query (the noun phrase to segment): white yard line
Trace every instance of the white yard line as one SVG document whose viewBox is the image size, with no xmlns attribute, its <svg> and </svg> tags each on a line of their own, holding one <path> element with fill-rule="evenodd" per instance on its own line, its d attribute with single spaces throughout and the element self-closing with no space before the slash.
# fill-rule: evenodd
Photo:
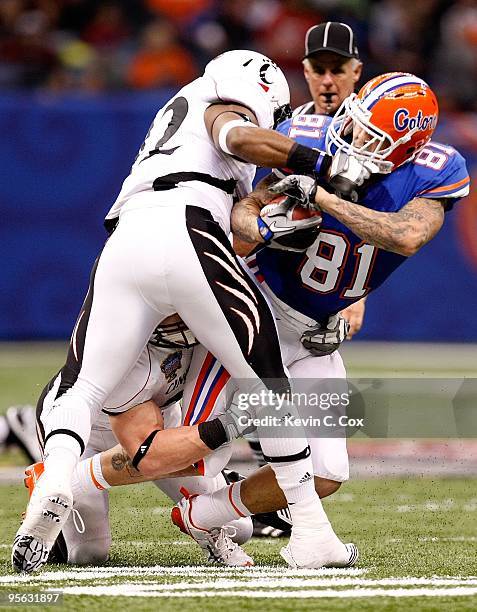
<svg viewBox="0 0 477 612">
<path fill-rule="evenodd" d="M 0 584 L 49 586 L 49 590 L 58 589 L 69 595 L 117 596 L 157 598 L 169 597 L 182 598 L 232 597 L 273 599 L 296 598 L 339 598 L 406 597 L 456 597 L 477 595 L 477 576 L 446 576 L 416 577 L 410 576 L 373 579 L 365 577 L 366 569 L 290 570 L 282 567 L 268 566 L 245 568 L 206 566 L 177 567 L 161 566 L 145 567 L 111 566 L 103 567 L 70 568 L 66 571 L 50 571 L 36 575 L 0 576 Z M 118 578 L 128 579 L 128 582 L 110 584 L 111 579 L 116 582 Z M 94 580 L 96 584 L 76 584 L 80 582 Z M 67 586 L 58 587 L 58 582 L 70 582 Z M 179 582 L 169 582 L 177 578 Z"/>
<path fill-rule="evenodd" d="M 403 589 L 404 588 L 386 589 L 320 590 L 297 590 L 293 591 L 287 590 L 262 591 L 256 590 L 226 590 L 222 591 L 210 590 L 177 592 L 172 590 L 164 591 L 158 590 L 154 591 L 137 589 L 141 585 L 116 585 L 109 587 L 67 587 L 61 590 L 66 594 L 73 595 L 143 597 L 168 597 L 184 598 L 229 597 L 252 598 L 283 599 L 297 598 L 301 599 L 320 598 L 338 598 L 342 599 L 349 598 L 394 597 L 449 597 L 477 595 L 477 588 L 465 587 L 458 587 L 437 589 L 429 588 Z"/>
<path fill-rule="evenodd" d="M 102 567 L 71 568 L 65 571 L 47 571 L 38 574 L 24 575 L 12 575 L 0 576 L 0 584 L 31 583 L 59 582 L 70 580 L 76 581 L 81 580 L 93 580 L 124 577 L 137 577 L 144 576 L 151 577 L 168 575 L 172 577 L 199 577 L 211 579 L 224 576 L 236 574 L 240 576 L 257 578 L 264 577 L 294 577 L 357 576 L 365 574 L 367 570 L 354 568 L 350 569 L 338 569 L 332 568 L 317 570 L 290 570 L 284 567 L 262 566 L 242 568 L 238 567 L 196 566 L 183 566 L 179 567 L 161 566 L 144 567 L 140 566 L 108 566 Z"/>
<path fill-rule="evenodd" d="M 315 579 L 285 578 L 279 579 L 265 578 L 246 581 L 225 579 L 203 582 L 181 582 L 166 584 L 148 583 L 130 583 L 128 586 L 153 592 L 158 591 L 217 591 L 234 588 L 251 590 L 264 588 L 295 589 L 306 587 L 337 588 L 353 586 L 360 587 L 398 587 L 402 588 L 423 586 L 428 587 L 477 587 L 477 580 L 472 580 L 412 578 L 413 577 L 402 579 L 398 578 L 380 579 L 376 580 L 355 578 L 337 578 Z"/>
</svg>

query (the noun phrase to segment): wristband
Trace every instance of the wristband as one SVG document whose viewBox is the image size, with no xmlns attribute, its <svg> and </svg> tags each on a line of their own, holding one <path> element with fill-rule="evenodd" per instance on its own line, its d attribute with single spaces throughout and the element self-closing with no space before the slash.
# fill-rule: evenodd
<svg viewBox="0 0 477 612">
<path fill-rule="evenodd" d="M 297 143 L 295 143 L 289 153 L 287 161 L 287 167 L 297 174 L 301 174 L 323 176 L 325 175 L 331 162 L 331 156 L 330 156 L 323 152 Z"/>
<path fill-rule="evenodd" d="M 274 234 L 266 223 L 259 215 L 257 218 L 257 222 L 258 230 L 265 243 L 267 243 L 272 239 Z"/>
</svg>

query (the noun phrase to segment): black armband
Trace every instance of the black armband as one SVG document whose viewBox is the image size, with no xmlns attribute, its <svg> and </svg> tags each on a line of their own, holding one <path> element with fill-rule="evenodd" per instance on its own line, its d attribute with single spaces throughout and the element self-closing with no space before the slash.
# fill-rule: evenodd
<svg viewBox="0 0 477 612">
<path fill-rule="evenodd" d="M 139 447 L 134 457 L 131 462 L 132 466 L 137 470 L 139 470 L 138 466 L 140 462 L 148 452 L 151 445 L 156 435 L 160 430 L 153 430 L 149 435 Z"/>
<path fill-rule="evenodd" d="M 215 420 L 199 423 L 198 428 L 199 437 L 210 450 L 215 450 L 228 441 L 227 435 L 224 427 L 221 421 L 217 417 Z"/>
<path fill-rule="evenodd" d="M 331 157 L 324 152 L 296 143 L 292 147 L 288 156 L 287 163 L 287 167 L 295 173 L 321 177 L 325 175 L 331 163 Z"/>
</svg>

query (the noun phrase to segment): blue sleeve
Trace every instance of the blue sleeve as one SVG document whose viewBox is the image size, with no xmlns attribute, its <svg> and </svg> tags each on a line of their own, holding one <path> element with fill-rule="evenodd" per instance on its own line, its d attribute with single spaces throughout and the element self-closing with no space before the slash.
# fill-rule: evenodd
<svg viewBox="0 0 477 612">
<path fill-rule="evenodd" d="M 300 144 L 323 151 L 325 151 L 325 138 L 327 130 L 331 122 L 331 118 L 324 115 L 297 115 L 279 124 L 276 129 L 282 134 L 291 138 Z"/>
<path fill-rule="evenodd" d="M 325 140 L 327 130 L 331 121 L 330 117 L 323 115 L 297 115 L 279 124 L 276 129 L 280 133 L 291 138 L 300 144 L 324 152 L 318 161 L 315 171 L 318 175 L 320 172 L 320 168 L 326 155 Z M 293 171 L 287 168 L 273 169 L 277 175 L 281 177 L 294 173 Z"/>
<path fill-rule="evenodd" d="M 470 179 L 464 158 L 452 147 L 430 142 L 421 152 L 413 162 L 417 180 L 416 197 L 423 197 L 433 199 L 451 199 L 454 203 L 469 194 Z"/>
</svg>

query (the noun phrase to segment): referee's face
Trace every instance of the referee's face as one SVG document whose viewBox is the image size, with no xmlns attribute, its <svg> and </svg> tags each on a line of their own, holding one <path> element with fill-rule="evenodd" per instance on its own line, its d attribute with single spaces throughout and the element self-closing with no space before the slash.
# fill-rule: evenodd
<svg viewBox="0 0 477 612">
<path fill-rule="evenodd" d="M 315 107 L 315 112 L 330 115 L 334 114 L 344 99 L 354 91 L 355 85 L 361 76 L 362 64 L 358 60 L 347 58 L 332 52 L 322 51 L 304 60 L 304 73 Z"/>
</svg>

